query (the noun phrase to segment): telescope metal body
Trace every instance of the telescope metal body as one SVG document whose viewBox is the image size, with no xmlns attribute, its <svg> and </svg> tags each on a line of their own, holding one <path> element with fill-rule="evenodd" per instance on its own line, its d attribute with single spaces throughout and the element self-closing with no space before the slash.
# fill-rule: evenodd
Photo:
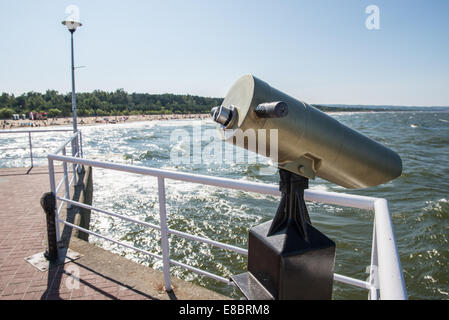
<svg viewBox="0 0 449 320">
<path fill-rule="evenodd" d="M 250 144 L 245 141 L 243 148 L 256 152 L 269 156 L 281 168 L 302 176 L 313 179 L 317 176 L 347 188 L 367 188 L 385 183 L 401 175 L 402 171 L 402 161 L 397 153 L 369 138 L 342 124 L 333 118 L 308 104 L 292 97 L 272 87 L 265 82 L 251 75 L 245 75 L 234 84 L 218 109 L 213 110 L 215 121 L 221 123 L 218 129 L 221 134 L 222 139 L 230 143 L 236 144 L 236 134 L 249 130 L 265 129 L 267 133 L 266 138 L 266 150 L 258 150 L 260 143 Z M 278 129 L 278 152 L 277 157 L 270 154 L 270 136 L 268 132 L 272 129 Z"/>
</svg>

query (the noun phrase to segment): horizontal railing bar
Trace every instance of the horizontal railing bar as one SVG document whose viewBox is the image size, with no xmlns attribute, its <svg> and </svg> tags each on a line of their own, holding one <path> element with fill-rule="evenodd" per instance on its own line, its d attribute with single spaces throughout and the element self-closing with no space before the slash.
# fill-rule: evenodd
<svg viewBox="0 0 449 320">
<path fill-rule="evenodd" d="M 169 229 L 168 228 L 168 233 L 176 235 L 184 238 L 201 242 L 205 243 L 224 249 L 230 250 L 239 253 L 239 254 L 248 255 L 248 251 L 245 249 L 236 246 L 230 245 L 216 241 L 206 238 L 185 233 L 177 230 Z"/>
<path fill-rule="evenodd" d="M 177 230 L 169 229 L 168 230 L 169 233 L 185 238 L 202 242 L 210 244 L 218 247 L 236 252 L 245 255 L 249 254 L 246 249 L 245 249 L 223 243 L 209 239 L 189 234 Z M 58 200 L 64 201 L 70 204 L 90 210 L 92 210 L 106 214 L 112 216 L 125 220 L 146 226 L 160 231 L 160 227 L 156 225 L 131 218 L 124 216 L 85 204 L 57 196 Z"/>
<path fill-rule="evenodd" d="M 68 222 L 59 218 L 57 218 L 58 221 L 64 224 L 79 230 L 86 233 L 90 234 L 96 237 L 104 239 L 114 243 L 125 247 L 142 253 L 153 257 L 158 259 L 162 259 L 162 256 L 149 252 L 145 250 L 141 249 L 135 247 L 121 242 L 110 238 L 99 234 L 97 233 L 78 226 L 74 224 Z"/>
<path fill-rule="evenodd" d="M 0 134 L 2 133 L 6 134 L 11 133 L 38 133 L 55 132 L 66 132 L 73 131 L 73 129 L 51 129 L 41 130 L 35 129 L 37 130 L 0 130 Z"/>
<path fill-rule="evenodd" d="M 374 210 L 374 204 L 379 198 L 363 196 L 341 193 L 325 191 L 315 190 L 309 190 L 304 191 L 305 200 L 309 201 L 341 206 L 363 209 L 368 210 Z"/>
<path fill-rule="evenodd" d="M 48 158 L 57 161 L 62 161 L 95 167 L 137 174 L 147 175 L 201 184 L 227 188 L 249 192 L 252 192 L 277 196 L 281 195 L 278 186 L 260 183 L 243 181 L 224 178 L 177 172 L 152 168 L 148 168 L 91 160 L 58 155 L 54 154 L 48 154 Z M 313 190 L 305 190 L 305 200 L 331 204 L 335 205 L 351 207 L 370 210 L 374 208 L 374 203 L 378 198 L 354 195 L 323 191 Z"/>
<path fill-rule="evenodd" d="M 200 269 L 191 266 L 171 259 L 170 263 L 174 264 L 194 272 L 214 279 L 228 284 L 229 285 L 234 285 L 234 283 L 228 279 L 222 277 Z M 340 282 L 350 285 L 358 287 L 369 290 L 372 286 L 367 282 L 337 274 L 334 274 L 334 280 Z"/>
<path fill-rule="evenodd" d="M 365 289 L 370 290 L 372 286 L 369 282 L 364 281 L 349 277 L 334 273 L 334 280 L 340 282 L 347 284 Z"/>
<path fill-rule="evenodd" d="M 48 158 L 57 161 L 62 161 L 79 164 L 87 166 L 97 167 L 119 171 L 165 178 L 215 186 L 221 186 L 244 191 L 249 191 L 267 194 L 280 195 L 278 188 L 274 186 L 260 183 L 250 182 L 246 182 L 223 178 L 213 177 L 213 178 L 206 176 L 194 174 L 183 173 L 165 170 L 151 168 L 147 168 L 135 166 L 127 166 L 119 164 L 104 162 L 54 154 L 48 154 Z"/>
<path fill-rule="evenodd" d="M 229 285 L 233 285 L 233 282 L 228 279 L 203 270 L 171 259 L 169 261 L 170 263 L 184 268 L 194 272 L 208 277 L 225 283 Z"/>
<path fill-rule="evenodd" d="M 160 230 L 159 226 L 124 216 L 111 212 L 78 202 L 61 197 L 57 196 L 57 199 L 68 203 L 77 206 L 87 209 L 92 210 L 123 219 L 132 222 L 139 224 L 155 229 Z M 224 249 L 228 249 L 244 255 L 248 255 L 248 251 L 244 249 L 230 245 L 224 244 L 216 241 L 201 237 L 188 234 L 177 230 L 169 229 L 169 233 L 177 235 L 186 238 L 203 242 L 220 247 Z M 367 282 L 359 280 L 338 274 L 334 274 L 334 280 L 337 281 L 366 289 L 371 289 L 371 285 Z M 174 261 L 177 263 L 173 263 L 184 267 L 196 272 L 200 270 L 202 275 L 211 276 L 211 274 L 196 268 Z M 215 275 L 214 279 L 223 281 L 224 278 Z M 226 278 L 224 282 L 230 282 Z M 217 277 L 221 278 L 222 279 L 217 279 Z"/>
<path fill-rule="evenodd" d="M 59 200 L 66 202 L 75 206 L 81 207 L 89 210 L 93 210 L 99 212 L 125 220 L 146 226 L 160 231 L 161 228 L 157 225 L 145 222 L 132 218 L 121 215 L 101 209 L 85 204 L 75 201 L 71 200 L 61 197 L 57 196 L 56 198 Z"/>
</svg>

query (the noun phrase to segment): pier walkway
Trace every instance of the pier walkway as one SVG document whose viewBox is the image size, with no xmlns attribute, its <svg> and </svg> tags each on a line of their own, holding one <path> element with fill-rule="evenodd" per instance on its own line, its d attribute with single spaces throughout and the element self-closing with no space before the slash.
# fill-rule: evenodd
<svg viewBox="0 0 449 320">
<path fill-rule="evenodd" d="M 107 251 L 74 237 L 70 238 L 70 249 L 84 255 L 79 259 L 62 265 L 51 267 L 48 271 L 41 272 L 25 260 L 25 258 L 46 250 L 46 225 L 44 212 L 40 205 L 41 194 L 50 191 L 47 167 L 35 167 L 27 174 L 28 168 L 16 168 L 0 169 L 0 300 L 81 300 L 103 300 L 130 299 L 134 300 L 153 299 L 179 299 L 183 300 L 224 299 L 228 298 L 212 291 L 172 277 L 174 291 L 167 294 L 163 289 L 163 276 L 161 272 L 136 263 Z M 62 167 L 57 173 L 57 179 L 62 176 Z"/>
</svg>

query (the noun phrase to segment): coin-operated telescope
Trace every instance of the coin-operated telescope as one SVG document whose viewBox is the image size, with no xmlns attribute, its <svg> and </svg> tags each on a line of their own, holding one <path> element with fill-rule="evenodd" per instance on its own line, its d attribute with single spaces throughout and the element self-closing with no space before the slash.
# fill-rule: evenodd
<svg viewBox="0 0 449 320">
<path fill-rule="evenodd" d="M 278 209 L 273 220 L 252 228 L 249 233 L 248 250 L 248 272 L 241 275 L 232 276 L 232 279 L 248 299 L 330 299 L 332 295 L 333 274 L 335 258 L 335 243 L 312 226 L 304 199 L 304 190 L 308 188 L 308 179 L 319 177 L 347 188 L 367 188 L 385 183 L 401 175 L 402 171 L 402 162 L 397 153 L 344 125 L 321 111 L 274 88 L 252 75 L 245 75 L 236 82 L 226 96 L 221 106 L 213 108 L 211 112 L 214 121 L 218 123 L 218 131 L 223 140 L 260 154 L 268 156 L 280 170 L 280 189 L 282 196 Z M 237 137 L 248 130 L 277 130 L 277 140 L 264 135 L 264 143 L 250 143 Z M 277 148 L 272 148 L 272 144 L 277 144 Z"/>
</svg>

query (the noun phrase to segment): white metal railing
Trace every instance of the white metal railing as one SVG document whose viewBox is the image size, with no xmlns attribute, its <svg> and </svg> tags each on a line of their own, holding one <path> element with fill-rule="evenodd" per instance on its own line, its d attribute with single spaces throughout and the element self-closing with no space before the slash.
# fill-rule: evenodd
<svg viewBox="0 0 449 320">
<path fill-rule="evenodd" d="M 51 191 L 57 196 L 60 191 L 63 184 L 64 184 L 64 194 L 65 198 L 70 199 L 70 194 L 71 186 L 78 183 L 77 174 L 80 170 L 81 166 L 77 164 L 72 164 L 68 167 L 67 162 L 63 162 L 63 176 L 57 185 L 52 186 Z M 83 157 L 82 134 L 79 130 L 72 134 L 54 153 L 60 153 L 64 156 L 68 155 L 67 154 L 67 148 L 70 143 L 72 156 L 76 158 L 77 157 Z M 51 182 L 55 182 L 55 171 L 54 166 L 49 166 L 49 173 Z M 62 209 L 64 202 L 61 202 L 57 208 L 56 216 L 58 217 L 60 212 Z M 59 225 L 60 224 L 56 223 L 57 237 L 57 241 L 60 241 Z M 67 202 L 67 208 L 71 208 L 71 204 Z"/>
<path fill-rule="evenodd" d="M 48 154 L 48 160 L 51 190 L 61 204 L 56 216 L 57 226 L 61 223 L 92 235 L 161 260 L 163 264 L 164 283 L 166 290 L 171 290 L 170 269 L 170 264 L 179 266 L 194 272 L 228 284 L 233 285 L 231 281 L 223 277 L 174 260 L 170 258 L 168 236 L 170 234 L 205 243 L 246 255 L 248 250 L 220 242 L 175 230 L 168 227 L 167 220 L 165 189 L 165 179 L 169 179 L 269 195 L 280 196 L 278 186 L 200 175 L 105 162 L 80 158 L 80 153 L 76 157 L 64 155 L 65 146 L 71 141 L 67 141 L 65 145 L 52 154 Z M 125 216 L 71 200 L 67 187 L 67 176 L 63 175 L 66 182 L 66 192 L 64 198 L 57 195 L 58 189 L 55 182 L 54 169 L 54 161 L 62 161 L 65 167 L 71 163 L 71 167 L 82 166 L 88 166 L 156 177 L 158 184 L 158 192 L 160 224 L 156 225 Z M 305 190 L 305 200 L 309 201 L 369 210 L 374 212 L 372 251 L 368 282 L 337 274 L 334 274 L 334 280 L 354 286 L 369 290 L 369 299 L 407 299 L 407 295 L 399 257 L 397 250 L 392 224 L 387 201 L 383 199 L 370 197 L 313 190 Z M 63 203 L 88 209 L 129 221 L 157 230 L 161 232 L 161 240 L 162 256 L 150 252 L 113 239 L 70 223 L 59 218 L 60 209 Z M 57 240 L 59 241 L 59 228 L 57 228 Z M 76 135 L 72 135 L 71 139 L 75 139 Z M 61 181 L 58 186 L 62 185 Z"/>
<path fill-rule="evenodd" d="M 46 156 L 44 157 L 39 157 L 34 155 L 33 152 L 33 147 L 36 151 L 36 149 L 46 149 L 46 147 L 39 147 L 33 146 L 32 135 L 34 133 L 38 133 L 61 132 L 65 132 L 74 131 L 71 129 L 47 129 L 43 130 L 35 129 L 29 129 L 27 130 L 0 130 L 0 134 L 28 134 L 28 141 L 27 146 L 21 147 L 14 147 L 10 148 L 8 147 L 4 148 L 0 148 L 0 150 L 13 150 L 22 149 L 26 150 L 28 147 L 29 151 L 30 165 L 30 169 L 28 172 L 34 167 L 34 159 L 39 158 L 47 158 Z M 1 158 L 4 159 L 14 159 L 12 158 Z"/>
</svg>

